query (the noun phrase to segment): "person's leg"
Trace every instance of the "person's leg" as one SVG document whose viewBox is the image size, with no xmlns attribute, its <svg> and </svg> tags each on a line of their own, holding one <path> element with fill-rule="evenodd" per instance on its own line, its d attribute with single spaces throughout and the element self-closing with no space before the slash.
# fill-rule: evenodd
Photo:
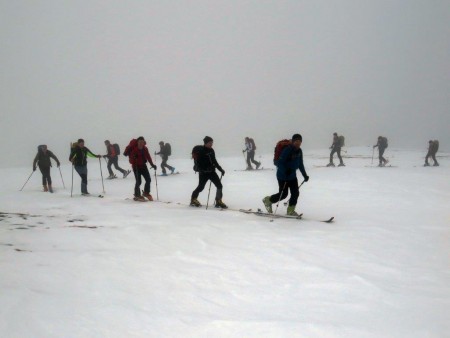
<svg viewBox="0 0 450 338">
<path fill-rule="evenodd" d="M 211 181 L 215 186 L 217 188 L 216 193 L 216 201 L 221 200 L 223 195 L 222 190 L 223 190 L 223 186 L 220 179 L 215 171 L 210 176 Z"/>
<path fill-rule="evenodd" d="M 148 166 L 144 166 L 143 171 L 142 169 L 142 174 L 145 180 L 144 190 L 144 194 L 148 195 L 149 193 L 150 195 L 150 191 L 151 177 L 147 167 Z"/>
<path fill-rule="evenodd" d="M 333 156 L 336 151 L 337 150 L 333 147 L 331 152 L 330 153 L 330 160 L 329 162 L 330 164 L 333 163 Z"/>
<path fill-rule="evenodd" d="M 161 165 L 162 173 L 165 174 L 166 174 L 167 160 L 168 158 L 164 156 L 163 155 Z"/>
<path fill-rule="evenodd" d="M 127 172 L 119 166 L 118 162 L 118 158 L 116 155 L 112 160 L 114 166 L 116 170 L 117 170 L 123 174 L 124 174 Z"/>
<path fill-rule="evenodd" d="M 433 153 L 432 156 L 432 158 L 434 162 L 434 166 L 439 166 L 439 164 L 436 158 L 436 153 Z"/>
<path fill-rule="evenodd" d="M 295 180 L 287 181 L 287 187 L 289 188 L 291 196 L 289 200 L 289 206 L 296 206 L 298 200 L 299 194 L 298 180 L 297 178 L 293 179 Z"/>
<path fill-rule="evenodd" d="M 84 194 L 88 194 L 87 187 L 87 176 L 88 172 L 86 164 L 85 166 L 75 166 L 75 169 L 81 178 L 81 193 Z"/>
<path fill-rule="evenodd" d="M 114 174 L 111 167 L 112 167 L 113 163 L 113 162 L 112 158 L 108 158 L 107 169 L 109 173 L 110 178 L 111 177 L 115 175 Z"/>
<path fill-rule="evenodd" d="M 39 167 L 40 170 L 42 175 L 42 183 L 44 192 L 47 192 L 48 190 L 47 183 L 47 179 L 46 168 Z"/>
<path fill-rule="evenodd" d="M 140 187 L 140 186 L 142 182 L 141 175 L 141 170 L 138 168 L 133 169 L 133 170 L 135 177 L 135 181 L 134 196 L 137 197 L 141 196 Z"/>
<path fill-rule="evenodd" d="M 337 155 L 339 159 L 341 165 L 343 164 L 343 160 L 341 154 L 341 148 L 340 146 L 337 150 Z"/>
<path fill-rule="evenodd" d="M 197 199 L 199 195 L 199 193 L 203 191 L 206 184 L 209 179 L 209 174 L 205 173 L 199 173 L 199 182 L 197 187 L 193 192 L 191 196 L 191 199 Z"/>
<path fill-rule="evenodd" d="M 273 203 L 277 203 L 282 200 L 286 198 L 288 194 L 288 188 L 287 181 L 278 180 L 279 190 L 279 192 L 271 196 L 270 197 L 270 201 L 273 205 Z"/>
<path fill-rule="evenodd" d="M 251 154 L 250 153 L 252 152 L 248 151 L 247 152 L 247 159 L 246 157 L 247 164 L 247 168 L 249 169 L 253 169 L 250 162 L 251 158 Z"/>
<path fill-rule="evenodd" d="M 253 165 L 258 165 L 259 163 L 257 160 L 256 162 L 254 158 L 255 154 L 255 151 L 251 151 L 250 153 L 250 157 L 251 163 L 255 164 Z"/>
</svg>

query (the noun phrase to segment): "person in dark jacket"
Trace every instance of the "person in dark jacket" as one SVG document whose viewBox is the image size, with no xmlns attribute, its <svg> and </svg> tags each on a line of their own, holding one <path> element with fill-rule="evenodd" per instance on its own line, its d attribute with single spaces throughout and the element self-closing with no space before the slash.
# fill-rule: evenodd
<svg viewBox="0 0 450 338">
<path fill-rule="evenodd" d="M 107 168 L 109 173 L 109 175 L 108 179 L 112 179 L 117 177 L 116 176 L 113 172 L 111 167 L 114 165 L 115 169 L 122 173 L 124 179 L 125 178 L 126 178 L 131 171 L 122 169 L 118 164 L 118 155 L 115 148 L 113 144 L 111 144 L 109 140 L 105 140 L 104 142 L 107 150 L 107 154 L 102 157 L 107 158 L 108 158 Z"/>
<path fill-rule="evenodd" d="M 341 156 L 341 142 L 340 142 L 338 134 L 335 132 L 333 135 L 333 142 L 330 148 L 332 150 L 330 154 L 330 163 L 326 166 L 331 167 L 335 167 L 334 163 L 333 162 L 333 156 L 336 152 L 340 162 L 339 166 L 345 166 L 345 165 Z"/>
<path fill-rule="evenodd" d="M 58 159 L 51 151 L 47 149 L 47 145 L 39 145 L 38 148 L 38 152 L 35 157 L 33 163 L 33 171 L 35 171 L 38 165 L 42 175 L 42 181 L 44 192 L 50 191 L 49 192 L 53 193 L 52 182 L 50 174 L 50 168 L 52 167 L 51 162 L 52 157 L 55 161 L 59 169 L 60 163 Z"/>
<path fill-rule="evenodd" d="M 255 143 L 253 139 L 248 137 L 245 137 L 245 148 L 242 152 L 247 152 L 247 159 L 246 157 L 247 165 L 247 169 L 245 170 L 253 170 L 253 168 L 250 163 L 253 163 L 256 167 L 257 170 L 260 166 L 262 164 L 254 159 L 256 148 L 256 147 Z"/>
<path fill-rule="evenodd" d="M 148 200 L 153 201 L 153 198 L 150 192 L 151 177 L 148 169 L 146 163 L 149 162 L 152 168 L 156 171 L 157 167 L 153 162 L 146 144 L 145 138 L 141 136 L 132 141 L 127 148 L 124 153 L 129 156 L 129 160 L 132 166 L 136 181 L 134 191 L 134 200 L 139 201 L 145 201 L 145 196 Z M 144 189 L 141 196 L 140 186 L 142 182 L 142 178 L 140 177 L 144 177 L 145 181 Z"/>
<path fill-rule="evenodd" d="M 387 138 L 382 136 L 379 136 L 377 140 L 377 144 L 373 146 L 373 148 L 378 147 L 379 153 L 379 165 L 377 166 L 381 167 L 385 166 L 389 161 L 383 157 L 385 151 L 388 146 L 387 142 Z"/>
<path fill-rule="evenodd" d="M 303 156 L 302 149 L 300 148 L 302 141 L 302 137 L 299 133 L 292 136 L 292 142 L 283 149 L 279 158 L 276 163 L 277 167 L 277 177 L 279 188 L 278 193 L 270 196 L 266 196 L 263 200 L 264 205 L 269 213 L 272 213 L 272 204 L 280 201 L 284 199 L 288 196 L 288 189 L 290 192 L 291 196 L 289 200 L 289 205 L 287 209 L 287 214 L 293 216 L 298 216 L 295 209 L 299 195 L 299 191 L 298 180 L 296 174 L 296 170 L 299 169 L 303 176 L 305 182 L 308 182 L 309 177 L 306 173 L 303 162 Z"/>
<path fill-rule="evenodd" d="M 167 164 L 168 159 L 171 154 L 171 150 L 169 142 L 165 144 L 163 141 L 159 141 L 160 151 L 155 155 L 160 155 L 162 159 L 161 167 L 163 176 L 167 176 L 166 169 L 166 168 L 171 171 L 171 174 L 173 174 L 175 170 L 175 168 Z"/>
<path fill-rule="evenodd" d="M 206 183 L 210 180 L 217 188 L 215 200 L 215 208 L 227 208 L 226 204 L 222 202 L 223 193 L 222 191 L 223 187 L 220 179 L 214 169 L 218 169 L 221 173 L 223 177 L 225 171 L 218 163 L 215 156 L 215 152 L 212 147 L 213 145 L 213 139 L 207 135 L 203 140 L 205 145 L 200 147 L 194 157 L 195 165 L 195 170 L 199 172 L 199 183 L 196 189 L 192 192 L 190 205 L 198 207 L 202 206 L 198 199 L 199 193 L 204 190 Z"/>
<path fill-rule="evenodd" d="M 81 191 L 82 195 L 90 195 L 87 189 L 88 179 L 87 161 L 87 157 L 98 158 L 102 155 L 97 155 L 92 153 L 88 148 L 84 146 L 84 139 L 78 139 L 77 143 L 72 145 L 72 149 L 69 157 L 69 161 L 71 161 L 75 169 L 81 178 Z"/>
<path fill-rule="evenodd" d="M 439 146 L 439 141 L 437 140 L 430 140 L 429 142 L 429 146 L 427 154 L 425 159 L 425 163 L 424 166 L 430 166 L 428 159 L 430 157 L 432 158 L 434 162 L 433 166 L 439 166 L 439 164 L 436 158 L 436 156 Z"/>
</svg>

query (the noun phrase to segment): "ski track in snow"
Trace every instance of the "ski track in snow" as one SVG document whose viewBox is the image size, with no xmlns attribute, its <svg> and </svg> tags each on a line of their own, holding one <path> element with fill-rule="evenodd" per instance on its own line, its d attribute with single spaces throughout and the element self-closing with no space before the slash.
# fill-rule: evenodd
<svg viewBox="0 0 450 338">
<path fill-rule="evenodd" d="M 59 172 L 52 168 L 55 194 L 41 192 L 39 170 L 35 173 L 22 192 L 18 191 L 29 174 L 30 168 L 1 169 L 0 208 L 0 337 L 368 337 L 445 337 L 450 331 L 450 272 L 449 268 L 450 240 L 450 159 L 447 153 L 440 153 L 440 167 L 421 167 L 425 153 L 388 148 L 386 154 L 395 168 L 370 168 L 372 148 L 347 148 L 346 167 L 326 168 L 313 167 L 327 164 L 328 150 L 304 151 L 304 162 L 310 180 L 301 187 L 297 211 L 307 220 L 269 219 L 232 210 L 220 211 L 212 206 L 216 188 L 211 189 L 210 208 L 193 208 L 176 203 L 187 204 L 198 181 L 189 159 L 174 159 L 170 161 L 182 174 L 171 177 L 158 177 L 159 199 L 173 203 L 140 203 L 125 199 L 133 197 L 134 177 L 104 181 L 106 193 L 104 199 L 80 197 L 80 178 L 74 174 L 74 198 L 70 197 L 71 166 L 61 166 L 67 189 L 62 188 Z M 275 171 L 233 171 L 246 168 L 242 157 L 222 158 L 219 153 L 217 159 L 227 172 L 223 178 L 225 203 L 232 209 L 264 209 L 262 198 L 277 191 Z M 89 163 L 89 190 L 93 195 L 103 193 L 98 163 L 92 159 Z M 271 155 L 259 157 L 265 168 L 271 168 Z M 209 183 L 198 199 L 206 206 Z M 334 223 L 328 224 L 314 221 L 336 216 Z M 155 179 L 152 174 L 152 195 L 156 200 Z M 286 206 L 281 202 L 277 213 L 286 213 Z M 122 156 L 121 167 L 128 168 L 127 162 Z"/>
</svg>

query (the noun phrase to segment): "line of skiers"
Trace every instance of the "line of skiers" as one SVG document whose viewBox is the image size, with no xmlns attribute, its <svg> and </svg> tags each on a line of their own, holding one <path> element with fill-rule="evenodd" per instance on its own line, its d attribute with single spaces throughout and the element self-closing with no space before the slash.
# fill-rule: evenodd
<svg viewBox="0 0 450 338">
<path fill-rule="evenodd" d="M 287 214 L 297 216 L 295 209 L 299 194 L 299 187 L 296 173 L 297 169 L 301 172 L 304 182 L 308 182 L 309 177 L 306 173 L 303 162 L 303 154 L 301 149 L 302 139 L 301 134 L 294 134 L 291 139 L 282 140 L 277 143 L 274 153 L 274 164 L 277 168 L 276 175 L 278 183 L 278 192 L 263 198 L 264 205 L 269 213 L 273 212 L 272 205 L 286 198 L 290 191 L 290 196 Z M 198 185 L 191 194 L 190 206 L 201 207 L 198 197 L 209 181 L 216 186 L 215 207 L 220 208 L 228 208 L 222 200 L 223 196 L 223 187 L 221 180 L 226 171 L 220 166 L 216 158 L 212 138 L 207 135 L 203 140 L 203 145 L 195 146 L 192 151 L 192 157 L 194 161 L 194 171 L 199 173 Z M 118 157 L 120 153 L 120 147 L 106 139 L 105 144 L 107 151 L 106 155 L 95 154 L 86 147 L 83 138 L 71 144 L 71 150 L 69 158 L 73 165 L 74 170 L 78 173 L 81 179 L 81 195 L 89 195 L 87 188 L 88 180 L 87 157 L 108 159 L 107 169 L 110 175 L 109 179 L 117 178 L 112 169 L 112 165 L 126 178 L 131 171 L 122 169 L 118 164 Z M 156 171 L 157 168 L 153 161 L 143 136 L 136 139 L 132 139 L 122 155 L 128 156 L 135 178 L 134 201 L 154 200 L 150 193 L 151 177 L 146 162 Z M 33 162 L 33 173 L 39 167 L 41 172 L 44 191 L 53 192 L 50 172 L 52 157 L 59 169 L 60 163 L 57 157 L 44 145 L 40 145 Z M 161 167 L 163 175 L 167 175 L 166 168 L 174 174 L 175 168 L 167 164 L 168 159 L 171 154 L 170 144 L 160 141 L 160 152 L 154 154 L 162 157 Z M 334 165 L 332 156 L 336 153 L 340 161 L 340 166 L 344 165 L 340 153 L 345 141 L 344 137 L 334 133 L 330 156 L 330 164 Z M 247 157 L 248 170 L 252 170 L 250 162 L 256 165 L 257 170 L 262 163 L 254 161 L 256 147 L 252 138 L 246 137 L 245 142 Z M 388 162 L 383 156 L 385 150 L 388 146 L 387 137 L 379 136 L 377 143 L 373 148 L 378 147 L 379 151 L 379 165 L 383 166 Z M 439 147 L 439 142 L 430 140 L 428 152 L 425 159 L 425 166 L 429 166 L 428 158 L 432 157 L 435 167 L 439 165 L 436 159 L 436 154 Z M 142 178 L 145 182 L 143 191 L 141 191 Z M 222 174 L 219 178 L 216 169 Z"/>
</svg>

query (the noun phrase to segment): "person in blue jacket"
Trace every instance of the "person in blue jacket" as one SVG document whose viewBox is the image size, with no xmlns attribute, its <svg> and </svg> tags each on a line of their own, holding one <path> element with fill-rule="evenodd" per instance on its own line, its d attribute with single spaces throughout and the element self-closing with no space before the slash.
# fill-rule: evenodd
<svg viewBox="0 0 450 338">
<path fill-rule="evenodd" d="M 288 189 L 290 192 L 291 196 L 289 200 L 289 205 L 287 209 L 287 214 L 293 216 L 298 216 L 295 209 L 299 195 L 299 191 L 298 180 L 296 174 L 296 170 L 299 169 L 303 176 L 305 182 L 309 181 L 309 177 L 306 173 L 303 162 L 303 156 L 302 149 L 300 148 L 302 141 L 302 136 L 299 134 L 293 134 L 291 144 L 287 145 L 282 151 L 280 157 L 276 160 L 277 172 L 277 177 L 279 188 L 279 192 L 270 196 L 266 196 L 263 201 L 268 213 L 272 213 L 272 204 L 280 201 L 284 199 L 288 196 Z"/>
</svg>

